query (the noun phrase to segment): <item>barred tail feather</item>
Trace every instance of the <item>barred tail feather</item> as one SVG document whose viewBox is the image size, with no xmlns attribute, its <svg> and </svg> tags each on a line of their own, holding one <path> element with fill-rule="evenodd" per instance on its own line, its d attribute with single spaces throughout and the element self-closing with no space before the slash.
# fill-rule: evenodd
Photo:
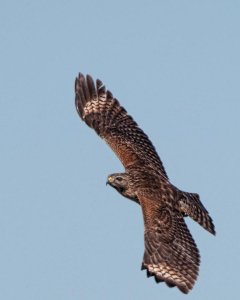
<svg viewBox="0 0 240 300">
<path fill-rule="evenodd" d="M 213 221 L 208 212 L 200 200 L 199 195 L 195 193 L 181 192 L 180 194 L 180 198 L 178 202 L 179 208 L 179 210 L 190 217 L 205 229 L 211 233 L 215 235 L 216 234 L 215 229 L 215 225 L 214 227 Z"/>
</svg>

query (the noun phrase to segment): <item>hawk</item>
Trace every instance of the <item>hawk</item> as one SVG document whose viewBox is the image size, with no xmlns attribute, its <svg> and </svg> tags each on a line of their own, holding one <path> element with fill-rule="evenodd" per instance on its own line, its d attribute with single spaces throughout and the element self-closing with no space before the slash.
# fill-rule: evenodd
<svg viewBox="0 0 240 300">
<path fill-rule="evenodd" d="M 198 194 L 181 191 L 170 182 L 161 160 L 147 135 L 142 131 L 134 120 L 105 87 L 101 81 L 97 79 L 95 83 L 90 75 L 85 76 L 80 73 L 75 82 L 75 105 L 80 118 L 90 127 L 111 147 L 122 163 L 125 169 L 125 173 L 116 173 L 108 176 L 107 183 L 125 197 L 136 202 L 141 206 L 144 222 L 144 238 L 145 250 L 141 269 L 146 269 L 148 277 L 153 275 L 157 283 L 164 282 L 170 287 L 176 286 L 184 293 L 188 293 L 193 287 L 198 275 L 200 260 L 199 251 L 189 231 L 184 219 L 187 215 L 211 233 L 215 234 L 214 224 L 207 210 L 201 202 Z"/>
</svg>

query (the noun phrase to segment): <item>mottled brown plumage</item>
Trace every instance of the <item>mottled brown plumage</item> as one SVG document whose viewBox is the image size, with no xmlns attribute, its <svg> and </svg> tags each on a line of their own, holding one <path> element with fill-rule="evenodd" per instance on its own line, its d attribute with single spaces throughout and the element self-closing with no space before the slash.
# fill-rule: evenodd
<svg viewBox="0 0 240 300">
<path fill-rule="evenodd" d="M 104 139 L 120 159 L 125 168 L 126 173 L 116 173 L 109 176 L 107 182 L 124 196 L 140 204 L 143 214 L 145 230 L 144 236 L 145 244 L 145 251 L 143 259 L 142 269 L 147 269 L 147 276 L 154 276 L 157 282 L 165 281 L 169 287 L 177 286 L 185 294 L 193 287 L 198 275 L 200 260 L 198 249 L 184 221 L 184 216 L 189 216 L 212 234 L 215 234 L 214 226 L 211 218 L 200 200 L 198 195 L 181 191 L 171 184 L 161 161 L 153 145 L 146 135 L 132 118 L 113 96 L 110 91 L 106 91 L 101 81 L 97 80 L 95 84 L 91 76 L 79 74 L 75 83 L 75 102 L 78 113 L 81 118 L 89 127 L 93 128 L 100 137 Z"/>
</svg>

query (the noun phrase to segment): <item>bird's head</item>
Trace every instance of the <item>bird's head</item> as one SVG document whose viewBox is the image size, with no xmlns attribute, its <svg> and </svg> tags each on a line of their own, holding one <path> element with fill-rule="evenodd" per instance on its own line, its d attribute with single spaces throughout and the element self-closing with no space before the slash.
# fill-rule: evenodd
<svg viewBox="0 0 240 300">
<path fill-rule="evenodd" d="M 128 175 L 125 173 L 116 173 L 108 176 L 106 184 L 108 184 L 114 188 L 119 192 L 122 194 L 128 187 Z"/>
<path fill-rule="evenodd" d="M 108 184 L 118 191 L 120 194 L 134 201 L 138 202 L 137 197 L 134 192 L 133 193 L 131 187 L 130 183 L 129 176 L 127 173 L 116 173 L 108 176 L 106 184 Z"/>
</svg>

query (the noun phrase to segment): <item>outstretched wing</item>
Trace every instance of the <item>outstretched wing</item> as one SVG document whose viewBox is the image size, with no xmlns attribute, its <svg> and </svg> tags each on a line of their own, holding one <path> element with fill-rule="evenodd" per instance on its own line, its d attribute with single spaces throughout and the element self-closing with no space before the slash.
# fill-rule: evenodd
<svg viewBox="0 0 240 300">
<path fill-rule="evenodd" d="M 153 145 L 144 132 L 140 129 L 135 121 L 129 116 L 124 108 L 120 106 L 118 100 L 114 98 L 110 91 L 106 91 L 105 87 L 100 80 L 96 80 L 96 87 L 91 76 L 87 75 L 86 78 L 80 73 L 75 82 L 75 102 L 78 113 L 82 120 L 86 122 L 86 124 L 95 130 L 97 134 L 105 140 L 116 154 L 119 158 L 126 169 L 131 166 L 140 165 L 148 166 L 157 173 L 167 178 L 167 175 L 162 163 Z"/>
<path fill-rule="evenodd" d="M 199 269 L 200 259 L 199 253 L 196 245 L 187 227 L 181 214 L 176 211 L 172 211 L 169 207 L 157 205 L 155 201 L 139 196 L 140 202 L 143 210 L 145 229 L 145 251 L 143 259 L 142 268 L 147 270 L 147 276 L 154 276 L 157 283 L 165 281 L 168 286 L 171 287 L 177 286 L 183 293 L 188 293 L 192 288 L 197 278 Z"/>
</svg>

